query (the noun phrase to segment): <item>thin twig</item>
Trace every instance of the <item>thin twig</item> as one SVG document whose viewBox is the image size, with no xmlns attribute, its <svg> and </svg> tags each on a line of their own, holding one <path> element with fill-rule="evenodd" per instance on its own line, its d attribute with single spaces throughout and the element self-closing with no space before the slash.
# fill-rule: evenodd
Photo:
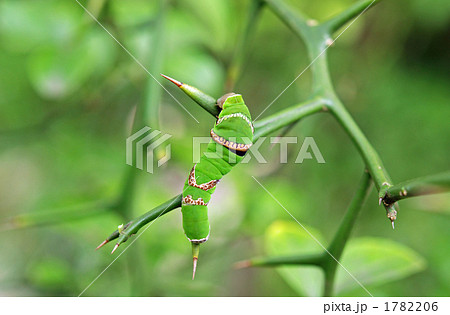
<svg viewBox="0 0 450 315">
<path fill-rule="evenodd" d="M 373 7 L 377 4 L 383 0 L 361 0 L 354 4 L 349 7 L 342 12 L 330 18 L 325 22 L 323 23 L 329 31 L 330 34 L 334 33 L 355 17 L 366 12 L 368 10 Z"/>
<path fill-rule="evenodd" d="M 43 211 L 41 210 L 19 215 L 1 220 L 3 224 L 0 224 L 0 232 L 26 228 L 39 227 L 51 225 L 62 224 L 95 216 L 100 215 L 112 210 L 112 205 L 104 201 L 100 201 L 87 205 L 78 205 L 69 207 L 64 210 L 54 211 Z"/>
<path fill-rule="evenodd" d="M 369 173 L 365 171 L 361 179 L 357 190 L 341 223 L 328 249 L 329 252 L 338 260 L 340 260 L 342 254 L 351 232 L 356 220 L 358 214 L 362 208 L 363 204 L 371 189 L 371 182 Z M 336 270 L 338 266 L 337 262 L 328 255 L 324 255 L 323 266 L 325 273 L 325 277 L 324 296 L 331 296 L 334 284 Z"/>
<path fill-rule="evenodd" d="M 231 92 L 234 88 L 236 82 L 239 76 L 242 72 L 243 65 L 246 57 L 246 53 L 248 49 L 248 45 L 249 40 L 253 35 L 255 31 L 256 27 L 256 23 L 262 8 L 263 4 L 262 0 L 252 0 L 249 7 L 248 14 L 246 22 L 245 30 L 241 34 L 239 39 L 237 45 L 230 63 L 228 67 L 225 88 L 226 92 Z"/>
<path fill-rule="evenodd" d="M 125 224 L 123 229 L 120 233 L 116 230 L 107 238 L 108 242 L 118 238 L 117 245 L 127 241 L 129 237 L 138 232 L 142 227 L 163 215 L 168 213 L 173 210 L 181 207 L 181 203 L 182 195 L 180 194 L 168 200 L 142 215 L 132 220 Z"/>
<path fill-rule="evenodd" d="M 450 171 L 448 171 L 443 173 L 432 175 L 427 176 L 410 180 L 396 184 L 388 188 L 384 197 L 383 200 L 384 203 L 391 204 L 403 199 L 424 195 L 442 193 L 450 191 Z"/>
<path fill-rule="evenodd" d="M 311 255 L 302 255 L 282 256 L 272 257 L 256 258 L 244 261 L 238 262 L 234 265 L 235 269 L 238 269 L 252 267 L 273 267 L 283 265 L 310 265 L 321 266 L 323 259 L 323 253 Z"/>
</svg>

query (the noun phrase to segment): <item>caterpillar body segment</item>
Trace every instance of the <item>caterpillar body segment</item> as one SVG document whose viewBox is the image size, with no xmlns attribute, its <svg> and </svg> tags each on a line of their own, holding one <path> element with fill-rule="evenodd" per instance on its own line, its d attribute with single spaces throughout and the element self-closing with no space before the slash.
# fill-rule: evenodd
<svg viewBox="0 0 450 315">
<path fill-rule="evenodd" d="M 206 150 L 201 157 L 199 163 L 193 166 L 184 185 L 182 205 L 183 228 L 186 236 L 192 244 L 194 265 L 193 276 L 194 279 L 197 264 L 199 249 L 199 244 L 207 241 L 210 234 L 210 227 L 207 206 L 216 187 L 222 177 L 231 171 L 232 167 L 241 162 L 246 152 L 252 144 L 254 131 L 249 110 L 245 104 L 240 94 L 229 93 L 218 100 L 218 104 L 222 109 L 217 118 L 215 125 L 211 131 L 211 140 L 208 145 Z"/>
</svg>

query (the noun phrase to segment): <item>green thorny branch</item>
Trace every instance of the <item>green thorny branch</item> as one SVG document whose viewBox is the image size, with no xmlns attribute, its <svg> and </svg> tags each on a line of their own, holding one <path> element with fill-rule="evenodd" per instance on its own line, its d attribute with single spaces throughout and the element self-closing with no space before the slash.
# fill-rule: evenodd
<svg viewBox="0 0 450 315">
<path fill-rule="evenodd" d="M 301 264 L 315 265 L 323 269 L 325 273 L 324 295 L 331 295 L 337 266 L 357 216 L 369 191 L 371 179 L 378 191 L 379 203 L 384 205 L 388 217 L 393 223 L 397 216 L 396 201 L 413 196 L 450 190 L 450 173 L 422 178 L 397 185 L 393 184 L 377 153 L 340 100 L 334 90 L 330 76 L 325 52 L 343 32 L 332 39 L 332 35 L 348 23 L 352 23 L 362 14 L 382 0 L 362 0 L 341 13 L 322 23 L 308 18 L 302 14 L 297 14 L 280 0 L 253 0 L 245 33 L 242 40 L 247 40 L 261 8 L 265 4 L 297 35 L 306 43 L 313 80 L 313 93 L 309 99 L 301 103 L 294 105 L 256 122 L 254 140 L 297 122 L 303 118 L 319 112 L 328 112 L 332 114 L 347 133 L 357 148 L 364 161 L 366 169 L 358 189 L 329 248 L 319 255 L 308 257 L 302 256 L 265 258 L 250 260 L 240 264 L 240 266 L 274 266 L 288 264 Z M 112 240 L 117 239 L 113 252 L 122 243 L 127 241 L 129 237 L 137 233 L 142 227 L 163 215 L 181 206 L 181 193 L 137 218 L 130 221 L 113 232 L 97 249 Z M 174 83 L 203 108 L 216 117 L 220 110 L 216 105 L 216 99 L 193 87 L 163 75 L 167 79 Z M 228 86 L 233 86 L 243 64 L 244 52 L 239 44 L 228 73 Z"/>
</svg>

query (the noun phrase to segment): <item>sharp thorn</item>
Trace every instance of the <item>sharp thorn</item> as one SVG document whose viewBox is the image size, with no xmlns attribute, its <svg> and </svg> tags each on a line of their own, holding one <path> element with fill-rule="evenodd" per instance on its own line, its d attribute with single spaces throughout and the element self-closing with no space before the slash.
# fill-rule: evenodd
<svg viewBox="0 0 450 315">
<path fill-rule="evenodd" d="M 105 240 L 98 246 L 97 246 L 96 250 L 100 249 L 100 248 L 109 242 L 109 240 Z"/>
<path fill-rule="evenodd" d="M 394 220 L 391 221 L 392 225 L 392 228 L 395 229 Z"/>
<path fill-rule="evenodd" d="M 382 197 L 380 197 L 379 200 L 379 205 L 381 205 L 382 201 Z"/>
<path fill-rule="evenodd" d="M 162 76 L 173 83 L 179 87 L 180 87 L 184 84 L 174 79 L 163 74 L 159 74 Z"/>
<path fill-rule="evenodd" d="M 196 257 L 194 257 L 193 260 L 193 271 L 192 280 L 194 280 L 196 271 L 198 258 Z"/>
<path fill-rule="evenodd" d="M 200 244 L 198 243 L 190 243 L 192 244 L 192 248 L 193 264 L 193 271 L 192 280 L 194 280 L 197 267 L 197 263 L 199 254 Z"/>
<path fill-rule="evenodd" d="M 116 251 L 120 244 L 118 242 L 114 247 L 111 253 L 112 254 Z"/>
</svg>

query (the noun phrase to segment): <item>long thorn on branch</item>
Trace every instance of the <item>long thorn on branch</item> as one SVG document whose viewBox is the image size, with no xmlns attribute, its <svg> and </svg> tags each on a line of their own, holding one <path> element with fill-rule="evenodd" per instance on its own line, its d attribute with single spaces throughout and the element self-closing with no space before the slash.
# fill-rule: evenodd
<svg viewBox="0 0 450 315">
<path fill-rule="evenodd" d="M 100 244 L 98 248 L 102 247 L 104 245 L 114 239 L 118 239 L 115 246 L 113 253 L 120 244 L 126 242 L 128 238 L 135 234 L 144 226 L 152 221 L 169 212 L 180 207 L 181 207 L 181 203 L 182 195 L 180 194 L 159 205 L 148 212 L 135 219 L 132 220 L 123 226 L 120 231 L 118 230 L 114 231 L 107 239 Z"/>
<path fill-rule="evenodd" d="M 259 137 L 264 136 L 277 130 L 283 127 L 291 124 L 309 115 L 326 110 L 324 106 L 325 100 L 319 97 L 314 97 L 301 103 L 290 107 L 266 118 L 256 121 L 254 125 L 255 129 L 254 140 L 255 142 Z M 216 104 L 214 98 L 197 89 L 172 78 L 162 74 L 161 75 L 179 87 L 190 97 L 211 114 L 215 116 L 219 115 L 220 109 Z"/>
<path fill-rule="evenodd" d="M 165 78 L 177 86 L 186 94 L 203 108 L 211 114 L 216 117 L 219 115 L 221 109 L 216 105 L 216 99 L 194 87 L 181 82 L 163 74 L 160 75 Z"/>
<path fill-rule="evenodd" d="M 108 243 L 112 240 L 113 240 L 119 237 L 121 231 L 118 230 L 120 229 L 117 229 L 106 238 L 96 249 L 97 250 L 99 249 Z M 128 226 L 133 222 L 131 221 L 130 221 L 122 227 L 122 230 L 124 230 L 128 228 Z"/>
</svg>

